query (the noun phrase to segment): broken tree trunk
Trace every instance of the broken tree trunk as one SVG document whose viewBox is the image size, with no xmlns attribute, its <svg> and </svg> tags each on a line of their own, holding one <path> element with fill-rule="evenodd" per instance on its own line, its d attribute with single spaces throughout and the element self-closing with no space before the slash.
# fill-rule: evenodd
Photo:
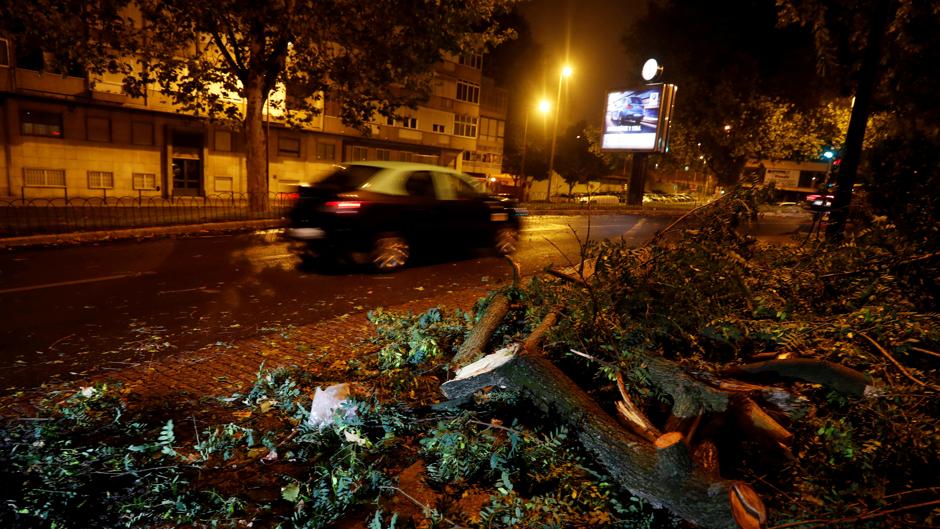
<svg viewBox="0 0 940 529">
<path fill-rule="evenodd" d="M 664 507 L 686 520 L 703 527 L 719 529 L 731 529 L 737 527 L 732 514 L 729 493 L 732 484 L 682 461 L 688 457 L 688 448 L 680 438 L 678 445 L 666 434 L 665 446 L 659 448 L 624 429 L 579 387 L 547 359 L 538 356 L 513 354 L 516 348 L 502 350 L 460 370 L 456 378 L 442 385 L 441 389 L 449 399 L 465 397 L 488 386 L 508 388 L 521 394 L 545 411 L 555 411 L 572 426 L 583 446 L 595 455 L 599 461 L 622 486 L 653 504 Z M 675 452 L 686 450 L 685 458 Z"/>
<path fill-rule="evenodd" d="M 509 310 L 509 301 L 505 295 L 497 294 L 484 312 L 480 320 L 476 323 L 452 360 L 454 364 L 459 365 L 469 364 L 483 355 L 483 350 L 490 338 L 502 322 Z"/>
</svg>

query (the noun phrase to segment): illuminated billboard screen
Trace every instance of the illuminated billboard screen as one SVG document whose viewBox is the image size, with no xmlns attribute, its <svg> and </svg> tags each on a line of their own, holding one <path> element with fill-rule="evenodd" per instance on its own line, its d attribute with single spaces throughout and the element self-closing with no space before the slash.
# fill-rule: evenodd
<svg viewBox="0 0 940 529">
<path fill-rule="evenodd" d="M 601 149 L 613 151 L 666 152 L 668 127 L 671 116 L 675 92 L 675 85 L 657 85 L 636 90 L 616 90 L 607 93 Z"/>
</svg>

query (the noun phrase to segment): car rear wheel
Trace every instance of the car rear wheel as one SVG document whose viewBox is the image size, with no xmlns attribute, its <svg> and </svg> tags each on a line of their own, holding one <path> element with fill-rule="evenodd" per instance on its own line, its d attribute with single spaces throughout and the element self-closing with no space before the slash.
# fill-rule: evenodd
<svg viewBox="0 0 940 529">
<path fill-rule="evenodd" d="M 511 226 L 503 226 L 498 229 L 495 235 L 494 245 L 497 252 L 501 255 L 508 255 L 513 253 L 517 250 L 519 241 L 519 230 Z"/>
<path fill-rule="evenodd" d="M 410 255 L 410 246 L 407 240 L 397 234 L 382 234 L 376 238 L 370 258 L 373 267 L 379 271 L 391 271 L 403 267 L 408 262 Z"/>
</svg>

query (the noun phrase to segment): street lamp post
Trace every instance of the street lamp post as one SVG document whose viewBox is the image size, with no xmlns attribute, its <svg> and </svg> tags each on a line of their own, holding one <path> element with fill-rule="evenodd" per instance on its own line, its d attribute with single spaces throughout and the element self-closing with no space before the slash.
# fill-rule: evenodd
<svg viewBox="0 0 940 529">
<path fill-rule="evenodd" d="M 526 160 L 527 138 L 527 134 L 530 112 L 527 108 L 525 116 L 523 142 L 521 158 L 520 177 L 523 187 L 523 195 L 525 189 L 526 181 L 525 166 Z M 550 105 L 548 101 L 544 99 L 539 101 L 538 108 L 539 112 L 545 115 L 550 109 Z M 525 196 L 519 196 L 520 200 L 524 200 Z"/>
<path fill-rule="evenodd" d="M 572 69 L 568 66 L 563 67 L 559 78 L 555 109 L 555 113 L 549 163 L 548 176 L 548 189 L 546 195 L 546 200 L 550 202 L 551 200 L 553 180 L 554 164 L 554 159 L 556 147 L 557 130 L 560 111 L 560 101 L 563 81 L 572 74 Z"/>
</svg>

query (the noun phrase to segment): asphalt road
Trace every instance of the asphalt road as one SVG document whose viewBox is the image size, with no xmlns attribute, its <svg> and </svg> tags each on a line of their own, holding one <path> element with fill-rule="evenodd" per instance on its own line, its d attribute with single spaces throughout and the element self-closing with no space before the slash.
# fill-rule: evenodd
<svg viewBox="0 0 940 529">
<path fill-rule="evenodd" d="M 6 250 L 0 257 L 0 394 L 50 381 L 76 379 L 89 373 L 112 369 L 217 342 L 225 343 L 253 334 L 428 297 L 445 297 L 448 292 L 472 286 L 504 284 L 510 276 L 509 265 L 502 259 L 481 251 L 461 256 L 433 256 L 395 274 L 380 275 L 347 270 L 322 273 L 302 270 L 276 231 L 245 234 L 187 237 L 52 248 Z M 516 258 L 525 274 L 532 274 L 551 264 L 564 265 L 578 260 L 578 239 L 623 238 L 634 245 L 644 242 L 672 219 L 666 217 L 650 218 L 616 215 L 592 216 L 540 216 L 528 218 Z"/>
</svg>

